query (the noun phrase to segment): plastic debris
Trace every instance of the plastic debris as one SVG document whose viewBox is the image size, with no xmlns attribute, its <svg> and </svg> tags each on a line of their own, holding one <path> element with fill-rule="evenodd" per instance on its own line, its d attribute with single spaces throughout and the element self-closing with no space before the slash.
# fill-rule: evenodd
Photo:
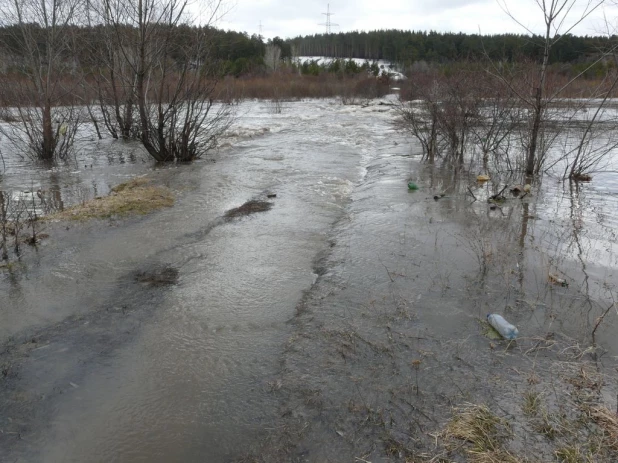
<svg viewBox="0 0 618 463">
<path fill-rule="evenodd" d="M 417 185 L 413 182 L 409 182 L 408 185 L 409 190 L 415 191 L 419 189 Z"/>
<path fill-rule="evenodd" d="M 519 334 L 518 330 L 515 326 L 511 324 L 499 314 L 487 314 L 487 321 L 503 338 L 508 340 L 512 340 L 516 339 Z"/>
<path fill-rule="evenodd" d="M 568 282 L 564 279 L 557 276 L 558 275 L 552 274 L 551 273 L 548 275 L 548 279 L 550 283 L 566 287 L 568 286 Z"/>
<path fill-rule="evenodd" d="M 477 176 L 477 181 L 480 182 L 486 182 L 490 180 L 490 177 L 487 175 L 482 174 Z"/>
</svg>

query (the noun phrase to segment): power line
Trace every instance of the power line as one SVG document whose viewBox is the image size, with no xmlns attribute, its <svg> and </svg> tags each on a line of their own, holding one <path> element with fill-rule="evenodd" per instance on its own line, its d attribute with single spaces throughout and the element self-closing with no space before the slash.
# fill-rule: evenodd
<svg viewBox="0 0 618 463">
<path fill-rule="evenodd" d="M 327 22 L 318 24 L 326 27 L 326 33 L 329 34 L 331 33 L 331 27 L 339 27 L 339 25 L 335 23 L 332 23 L 330 17 L 335 14 L 330 12 L 330 4 L 327 4 L 327 12 L 322 14 L 326 16 L 326 21 Z"/>
</svg>

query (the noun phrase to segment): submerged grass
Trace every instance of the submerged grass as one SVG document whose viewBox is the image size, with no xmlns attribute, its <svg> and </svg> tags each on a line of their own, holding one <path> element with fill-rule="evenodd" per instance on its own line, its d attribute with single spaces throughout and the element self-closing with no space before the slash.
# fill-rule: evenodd
<svg viewBox="0 0 618 463">
<path fill-rule="evenodd" d="M 558 461 L 565 463 L 591 463 L 595 460 L 590 459 L 590 457 L 582 454 L 582 450 L 576 446 L 567 446 L 556 450 L 555 455 Z"/>
<path fill-rule="evenodd" d="M 511 435 L 507 422 L 492 413 L 486 405 L 466 404 L 458 410 L 445 429 L 443 435 L 447 440 L 452 439 L 462 440 L 467 444 L 466 453 L 470 461 L 474 463 L 518 463 L 519 460 L 506 451 L 503 447 L 504 440 Z"/>
<path fill-rule="evenodd" d="M 604 445 L 615 452 L 618 452 L 618 416 L 605 407 L 600 405 L 597 405 L 586 410 L 586 415 L 595 423 L 600 427 L 603 432 L 604 441 Z"/>
<path fill-rule="evenodd" d="M 534 391 L 529 391 L 524 394 L 523 412 L 527 416 L 535 416 L 539 413 L 540 401 L 540 394 Z"/>
<path fill-rule="evenodd" d="M 479 318 L 477 320 L 479 324 L 482 334 L 487 338 L 491 340 L 503 340 L 504 338 L 494 329 L 492 325 L 485 320 Z"/>
<path fill-rule="evenodd" d="M 118 185 L 112 189 L 110 195 L 93 199 L 82 204 L 73 206 L 62 211 L 46 216 L 44 220 L 84 220 L 96 218 L 100 219 L 115 216 L 119 216 L 147 214 L 165 207 L 171 207 L 174 203 L 173 193 L 166 187 L 151 185 L 149 180 L 144 178 L 136 178 Z"/>
</svg>

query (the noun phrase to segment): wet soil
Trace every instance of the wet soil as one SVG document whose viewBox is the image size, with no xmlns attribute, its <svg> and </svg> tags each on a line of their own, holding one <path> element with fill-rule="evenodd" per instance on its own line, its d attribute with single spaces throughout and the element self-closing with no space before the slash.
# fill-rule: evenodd
<svg viewBox="0 0 618 463">
<path fill-rule="evenodd" d="M 238 461 L 265 462 L 288 461 L 489 461 L 494 462 L 555 461 L 556 456 L 573 454 L 596 461 L 616 461 L 618 449 L 614 440 L 618 427 L 590 418 L 592 408 L 614 417 L 618 384 L 614 342 L 607 336 L 601 346 L 590 338 L 595 325 L 590 313 L 601 314 L 604 310 L 584 283 L 591 269 L 565 265 L 560 254 L 552 264 L 569 272 L 577 288 L 553 286 L 542 261 L 549 251 L 536 247 L 528 254 L 526 243 L 547 235 L 546 223 L 533 224 L 528 217 L 533 206 L 541 213 L 538 197 L 505 200 L 500 211 L 491 211 L 487 201 L 474 201 L 466 192 L 471 179 L 461 182 L 440 169 L 418 167 L 422 190 L 403 196 L 399 190 L 405 188 L 404 163 L 392 159 L 369 171 L 363 186 L 352 193 L 349 215 L 337 224 L 331 238 L 335 244 L 321 264 L 327 269 L 298 305 L 293 334 L 287 341 L 282 370 L 272 393 L 280 398 L 279 419 L 272 423 L 268 439 Z M 485 404 L 509 431 L 492 450 L 474 448 L 448 433 L 449 424 L 467 404 Z M 483 319 L 489 313 L 500 312 L 519 327 L 522 336 L 512 343 L 490 336 Z M 579 328 L 569 329 L 562 321 L 581 313 Z M 503 186 L 475 190 L 477 197 L 490 197 Z M 430 192 L 443 191 L 447 185 L 451 194 L 436 203 Z M 381 208 L 364 200 L 370 196 L 380 197 Z M 604 283 L 615 289 L 613 277 L 608 275 Z M 610 337 L 615 320 L 603 330 Z M 569 237 L 575 243 L 583 238 L 576 234 Z"/>
<path fill-rule="evenodd" d="M 273 206 L 272 202 L 263 201 L 259 200 L 251 200 L 246 202 L 242 205 L 238 207 L 229 210 L 225 213 L 224 217 L 229 219 L 234 218 L 241 217 L 261 212 L 265 212 L 270 210 Z"/>
</svg>

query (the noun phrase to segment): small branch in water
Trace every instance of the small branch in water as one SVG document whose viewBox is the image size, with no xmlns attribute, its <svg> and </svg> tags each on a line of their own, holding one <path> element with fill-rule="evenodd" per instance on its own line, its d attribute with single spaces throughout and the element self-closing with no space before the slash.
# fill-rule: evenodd
<svg viewBox="0 0 618 463">
<path fill-rule="evenodd" d="M 473 198 L 475 202 L 476 200 L 477 202 L 477 199 L 473 192 L 472 191 L 468 185 L 468 191 Z"/>
<path fill-rule="evenodd" d="M 386 271 L 391 282 L 395 282 L 395 280 L 393 279 L 389 270 L 384 263 L 383 263 L 380 258 L 380 262 L 384 267 Z"/>
<path fill-rule="evenodd" d="M 387 267 L 383 264 L 382 264 L 384 267 L 388 275 L 391 282 L 394 282 L 394 279 L 392 277 L 390 272 Z"/>
<path fill-rule="evenodd" d="M 498 193 L 490 197 L 490 200 L 495 200 L 501 197 L 503 192 L 508 188 L 508 185 L 505 185 L 503 189 Z"/>
<path fill-rule="evenodd" d="M 597 330 L 611 309 L 615 307 L 616 306 L 616 302 L 612 302 L 612 303 L 598 319 L 592 332 L 592 336 L 593 344 L 597 345 L 596 344 L 595 335 Z"/>
</svg>

